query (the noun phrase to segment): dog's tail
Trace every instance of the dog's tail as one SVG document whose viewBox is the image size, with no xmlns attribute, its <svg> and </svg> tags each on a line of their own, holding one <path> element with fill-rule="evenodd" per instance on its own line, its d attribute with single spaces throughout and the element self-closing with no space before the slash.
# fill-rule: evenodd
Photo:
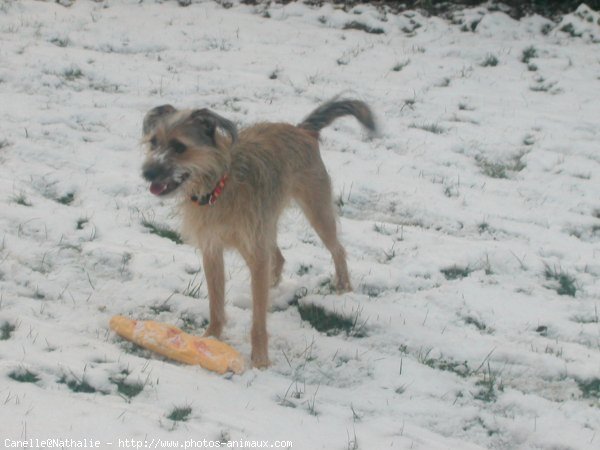
<svg viewBox="0 0 600 450">
<path fill-rule="evenodd" d="M 318 134 L 320 130 L 328 126 L 336 119 L 343 116 L 352 115 L 368 130 L 371 135 L 375 135 L 377 132 L 376 122 L 373 113 L 367 104 L 358 100 L 339 100 L 333 99 L 320 106 L 308 115 L 298 126 L 299 127 L 313 132 Z"/>
</svg>

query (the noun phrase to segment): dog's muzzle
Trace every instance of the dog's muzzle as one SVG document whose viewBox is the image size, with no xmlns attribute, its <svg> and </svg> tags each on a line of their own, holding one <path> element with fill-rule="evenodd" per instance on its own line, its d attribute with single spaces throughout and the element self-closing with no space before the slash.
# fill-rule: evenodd
<svg viewBox="0 0 600 450">
<path fill-rule="evenodd" d="M 172 170 L 161 165 L 155 164 L 148 165 L 145 165 L 142 172 L 143 177 L 150 182 L 150 192 L 157 196 L 164 196 L 174 191 L 188 178 L 189 174 L 185 174 L 175 177 Z"/>
</svg>

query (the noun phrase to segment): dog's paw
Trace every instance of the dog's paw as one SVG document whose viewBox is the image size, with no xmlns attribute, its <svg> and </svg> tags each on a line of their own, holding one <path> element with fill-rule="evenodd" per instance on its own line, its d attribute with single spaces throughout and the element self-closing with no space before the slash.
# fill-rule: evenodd
<svg viewBox="0 0 600 450">
<path fill-rule="evenodd" d="M 336 284 L 336 293 L 338 294 L 342 294 L 350 292 L 353 290 L 352 286 L 350 282 L 346 280 L 347 281 L 338 281 Z"/>
<path fill-rule="evenodd" d="M 202 337 L 213 337 L 217 339 L 221 338 L 222 328 L 223 327 L 219 327 L 210 325 L 208 327 L 203 334 Z"/>
<path fill-rule="evenodd" d="M 268 358 L 268 354 L 264 353 L 265 354 L 258 354 L 258 352 L 252 352 L 251 361 L 252 359 L 252 366 L 259 369 L 265 369 L 269 367 L 270 363 L 269 359 Z"/>
</svg>

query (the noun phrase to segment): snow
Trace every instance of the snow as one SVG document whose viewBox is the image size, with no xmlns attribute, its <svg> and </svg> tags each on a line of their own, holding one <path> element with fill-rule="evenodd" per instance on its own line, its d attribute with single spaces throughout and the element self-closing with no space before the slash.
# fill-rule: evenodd
<svg viewBox="0 0 600 450">
<path fill-rule="evenodd" d="M 213 1 L 198 1 L 184 9 L 175 2 L 128 2 L 75 2 L 69 9 L 48 1 L 3 1 L 0 12 L 0 329 L 16 328 L 0 344 L 0 442 L 6 446 L 20 439 L 98 439 L 102 448 L 118 448 L 118 439 L 194 441 L 286 440 L 296 449 L 515 449 L 598 449 L 600 354 L 600 202 L 598 13 L 583 5 L 556 25 L 536 15 L 517 22 L 504 14 L 473 7 L 447 21 L 413 12 L 395 16 L 364 5 L 347 12 L 333 6 L 311 7 L 301 4 L 223 7 Z M 352 118 L 340 119 L 322 133 L 322 154 L 331 175 L 340 212 L 341 239 L 346 247 L 355 292 L 337 296 L 328 289 L 333 267 L 330 257 L 297 208 L 286 212 L 280 224 L 280 245 L 286 259 L 282 284 L 271 291 L 270 368 L 225 376 L 167 361 L 126 345 L 107 328 L 113 314 L 164 321 L 201 333 L 209 312 L 198 251 L 151 233 L 144 222 L 178 229 L 175 201 L 153 197 L 141 177 L 141 122 L 146 110 L 166 102 L 182 108 L 208 107 L 243 126 L 262 121 L 300 122 L 315 106 L 338 94 L 368 101 L 379 118 L 381 134 L 371 139 Z M 249 275 L 239 256 L 227 255 L 227 325 L 223 339 L 249 357 L 250 304 Z M 301 318 L 294 299 L 301 305 L 316 304 L 363 324 L 366 337 L 319 332 Z M 144 384 L 143 391 L 132 399 L 118 392 L 115 378 Z M 559 281 L 545 277 L 547 271 L 574 279 L 575 295 L 559 295 Z M 385 31 L 381 35 L 343 28 L 352 20 Z M 168 419 L 174 407 L 192 407 L 187 422 Z M 8 376 L 28 370 L 38 376 L 36 383 L 19 382 Z M 84 380 L 97 392 L 74 392 L 67 383 Z M 466 275 L 445 276 L 442 270 L 463 269 Z M 523 63 L 523 52 L 531 46 L 536 54 Z M 482 66 L 491 54 L 498 64 Z"/>
</svg>

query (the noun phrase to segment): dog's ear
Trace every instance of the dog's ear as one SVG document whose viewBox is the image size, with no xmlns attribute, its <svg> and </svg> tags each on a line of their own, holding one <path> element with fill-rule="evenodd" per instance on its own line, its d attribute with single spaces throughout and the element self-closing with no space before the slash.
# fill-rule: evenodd
<svg viewBox="0 0 600 450">
<path fill-rule="evenodd" d="M 166 104 L 154 108 L 148 111 L 144 118 L 143 123 L 143 135 L 146 135 L 154 129 L 158 121 L 171 114 L 175 113 L 177 111 L 172 105 Z"/>
<path fill-rule="evenodd" d="M 196 125 L 203 127 L 207 135 L 215 142 L 215 137 L 216 129 L 219 128 L 231 136 L 232 144 L 237 140 L 237 128 L 235 124 L 229 120 L 205 108 L 203 109 L 192 111 L 191 117 Z"/>
</svg>

